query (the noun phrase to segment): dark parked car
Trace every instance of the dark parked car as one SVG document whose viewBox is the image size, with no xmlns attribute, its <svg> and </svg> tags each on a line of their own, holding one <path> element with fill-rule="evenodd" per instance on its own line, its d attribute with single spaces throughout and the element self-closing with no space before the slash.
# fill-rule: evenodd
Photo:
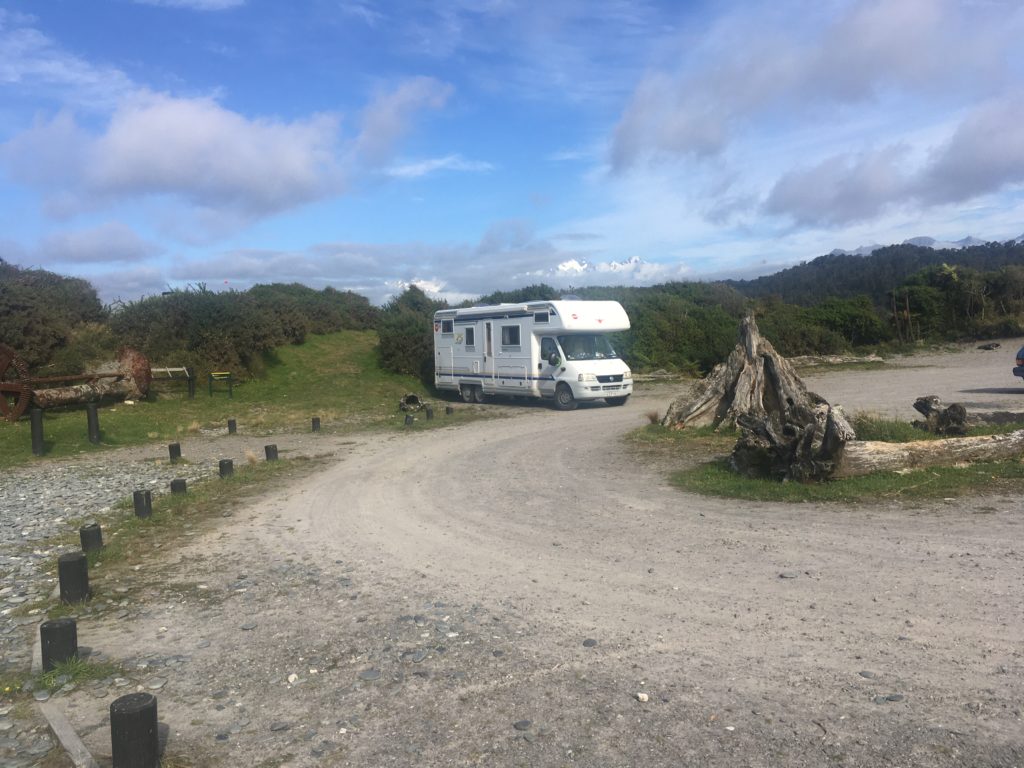
<svg viewBox="0 0 1024 768">
<path fill-rule="evenodd" d="M 1016 366 L 1013 370 L 1013 375 L 1024 378 L 1024 348 L 1022 348 L 1017 352 L 1016 359 Z"/>
</svg>

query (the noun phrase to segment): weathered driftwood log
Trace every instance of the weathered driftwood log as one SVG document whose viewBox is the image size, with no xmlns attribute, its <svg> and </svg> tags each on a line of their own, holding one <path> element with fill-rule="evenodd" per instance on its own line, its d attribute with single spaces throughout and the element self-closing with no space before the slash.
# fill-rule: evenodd
<svg viewBox="0 0 1024 768">
<path fill-rule="evenodd" d="M 810 420 L 802 424 L 795 422 L 780 424 L 773 415 L 759 418 L 751 414 L 742 414 L 737 421 L 742 433 L 730 456 L 730 464 L 735 471 L 753 477 L 767 477 L 779 480 L 809 481 L 826 479 L 832 476 L 847 444 L 856 437 L 841 408 L 823 403 L 815 407 Z"/>
<path fill-rule="evenodd" d="M 64 377 L 68 380 L 87 379 L 83 383 L 47 388 L 32 389 L 32 401 L 37 407 L 46 408 L 97 401 L 105 397 L 115 397 L 123 399 L 137 399 L 145 396 L 148 392 L 152 377 L 150 365 L 146 357 L 132 348 L 124 348 L 120 354 L 118 360 L 103 364 L 94 372 L 80 376 Z M 63 377 L 54 377 L 50 379 L 34 379 L 29 381 L 38 385 L 58 381 Z"/>
<path fill-rule="evenodd" d="M 1024 454 L 1024 429 L 1009 434 L 897 443 L 890 443 L 874 441 L 851 441 L 844 446 L 832 474 L 835 479 L 888 471 L 936 466 L 953 466 L 957 464 L 984 461 L 1003 461 L 1015 459 Z"/>
<path fill-rule="evenodd" d="M 945 408 L 939 397 L 932 395 L 917 398 L 912 407 L 925 417 L 925 421 L 913 421 L 914 426 L 925 431 L 943 435 L 965 435 L 967 430 L 967 412 L 963 405 L 956 402 Z"/>
<path fill-rule="evenodd" d="M 823 398 L 807 390 L 793 368 L 760 333 L 752 316 L 747 316 L 740 325 L 739 342 L 724 363 L 717 365 L 695 390 L 677 397 L 670 405 L 662 421 L 663 426 L 678 429 L 693 426 L 735 426 L 740 415 L 750 415 L 760 419 L 770 414 L 777 415 L 777 423 L 805 424 L 814 419 L 815 408 L 825 403 Z"/>
</svg>

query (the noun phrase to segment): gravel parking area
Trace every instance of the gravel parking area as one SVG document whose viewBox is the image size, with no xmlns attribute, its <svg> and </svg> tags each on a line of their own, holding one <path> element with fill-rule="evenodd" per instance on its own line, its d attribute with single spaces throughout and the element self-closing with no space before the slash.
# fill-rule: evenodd
<svg viewBox="0 0 1024 768">
<path fill-rule="evenodd" d="M 162 560 L 103 577 L 104 600 L 79 616 L 79 643 L 124 665 L 126 676 L 63 692 L 55 698 L 99 761 L 109 760 L 108 706 L 122 692 L 140 689 L 157 693 L 172 755 L 195 766 L 447 765 L 754 766 L 882 765 L 886 766 L 1024 766 L 1023 550 L 1024 511 L 1017 497 L 989 496 L 946 502 L 837 505 L 739 503 L 687 495 L 666 484 L 662 467 L 645 466 L 620 439 L 672 396 L 662 389 L 642 392 L 624 408 L 587 407 L 568 414 L 523 406 L 513 418 L 407 434 L 349 437 L 274 436 L 281 448 L 333 456 L 323 471 L 287 484 L 189 538 Z M 991 353 L 974 350 L 909 358 L 886 370 L 813 374 L 807 386 L 848 409 L 891 413 L 924 393 L 1024 412 L 1024 388 L 1006 379 L 1015 341 Z M 0 717 L 0 759 L 28 766 L 48 735 L 4 712 Z M 261 449 L 263 438 L 203 436 L 185 442 L 185 455 L 214 472 L 217 458 Z M 160 467 L 163 446 L 99 457 L 126 474 L 126 496 L 132 484 L 166 477 L 129 474 L 126 464 Z M 90 461 L 53 464 L 64 487 L 87 482 Z M 36 628 L 4 624 L 5 655 Z M 11 508 L 3 506 L 0 527 L 12 537 Z M 26 578 L 22 597 L 50 590 Z M 9 475 L 42 471 L 43 463 Z"/>
</svg>

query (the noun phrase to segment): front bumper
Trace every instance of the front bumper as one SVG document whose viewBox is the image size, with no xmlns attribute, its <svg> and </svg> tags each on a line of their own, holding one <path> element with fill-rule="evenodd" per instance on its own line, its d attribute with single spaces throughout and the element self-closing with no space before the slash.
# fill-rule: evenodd
<svg viewBox="0 0 1024 768">
<path fill-rule="evenodd" d="M 569 382 L 575 399 L 580 401 L 600 399 L 608 397 L 624 397 L 632 394 L 633 389 L 631 379 L 620 382 L 605 383 L 595 382 Z"/>
<path fill-rule="evenodd" d="M 1019 377 L 1024 378 L 1024 366 L 1013 367 L 1013 374 Z"/>
</svg>

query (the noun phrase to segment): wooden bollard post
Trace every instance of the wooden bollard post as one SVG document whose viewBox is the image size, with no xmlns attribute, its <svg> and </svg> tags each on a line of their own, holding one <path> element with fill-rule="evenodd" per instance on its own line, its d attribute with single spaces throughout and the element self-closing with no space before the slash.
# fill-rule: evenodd
<svg viewBox="0 0 1024 768">
<path fill-rule="evenodd" d="M 95 523 L 91 523 L 80 527 L 80 539 L 82 551 L 86 553 L 93 551 L 97 551 L 103 549 L 102 530 L 99 524 Z"/>
<path fill-rule="evenodd" d="M 227 421 L 228 433 L 230 436 L 236 434 L 237 428 L 237 423 L 235 419 L 230 419 Z"/>
<path fill-rule="evenodd" d="M 321 428 L 321 422 L 320 417 L 312 417 L 312 432 L 319 432 Z"/>
<path fill-rule="evenodd" d="M 135 515 L 140 518 L 149 518 L 152 514 L 152 492 L 149 490 L 137 490 L 133 492 L 133 505 Z"/>
<path fill-rule="evenodd" d="M 404 422 L 405 426 L 411 426 L 414 422 L 414 418 L 411 414 L 407 414 L 406 413 Z"/>
<path fill-rule="evenodd" d="M 431 421 L 434 417 L 434 412 L 432 407 L 427 407 L 426 410 L 426 419 Z"/>
<path fill-rule="evenodd" d="M 454 412 L 454 408 L 451 406 L 446 406 L 445 409 L 445 414 L 448 415 L 452 415 Z"/>
<path fill-rule="evenodd" d="M 91 444 L 98 445 L 100 442 L 100 433 L 98 411 L 98 407 L 96 403 L 92 402 L 86 404 L 87 421 L 88 439 Z"/>
<path fill-rule="evenodd" d="M 81 552 L 67 553 L 58 557 L 58 568 L 60 599 L 62 603 L 74 603 L 86 601 L 90 596 L 87 559 L 85 553 Z"/>
<path fill-rule="evenodd" d="M 31 436 L 32 453 L 36 456 L 42 456 L 44 453 L 43 428 L 43 410 L 38 408 L 33 408 L 30 412 Z"/>
<path fill-rule="evenodd" d="M 265 446 L 266 461 L 274 461 L 278 460 L 278 449 L 276 444 L 271 444 Z"/>
<path fill-rule="evenodd" d="M 184 478 L 171 479 L 170 488 L 172 494 L 185 494 L 187 491 L 187 484 Z"/>
<path fill-rule="evenodd" d="M 65 617 L 43 622 L 40 626 L 40 640 L 43 671 L 48 672 L 52 670 L 59 664 L 70 660 L 78 655 L 77 634 L 77 628 L 76 619 L 69 617 Z"/>
<path fill-rule="evenodd" d="M 229 476 L 233 475 L 234 470 L 233 467 L 233 459 L 223 459 L 219 461 L 219 474 L 222 479 Z"/>
<path fill-rule="evenodd" d="M 173 443 L 168 445 L 170 463 L 174 464 L 181 459 L 181 448 L 180 443 Z"/>
<path fill-rule="evenodd" d="M 186 367 L 188 399 L 195 399 L 196 385 L 196 374 L 194 368 Z"/>
<path fill-rule="evenodd" d="M 110 704 L 110 721 L 113 768 L 159 768 L 159 742 L 156 698 L 151 693 L 139 692 L 119 697 Z"/>
</svg>

